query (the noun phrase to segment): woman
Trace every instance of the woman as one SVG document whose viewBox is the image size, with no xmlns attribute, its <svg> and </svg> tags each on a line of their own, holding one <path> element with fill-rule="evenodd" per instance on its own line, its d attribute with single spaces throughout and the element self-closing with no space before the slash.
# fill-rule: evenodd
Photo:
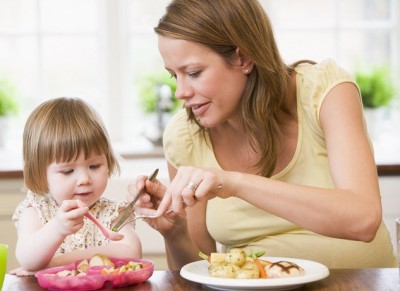
<svg viewBox="0 0 400 291">
<path fill-rule="evenodd" d="M 134 188 L 146 187 L 148 194 L 138 204 L 143 208 L 154 208 L 159 215 L 172 207 L 177 215 L 166 216 L 147 222 L 164 236 L 170 269 L 178 269 L 188 263 L 199 259 L 199 251 L 206 253 L 215 252 L 217 242 L 228 248 L 238 247 L 265 251 L 266 255 L 302 258 L 320 262 L 332 268 L 396 267 L 396 260 L 388 232 L 382 221 L 382 212 L 376 168 L 365 125 L 358 87 L 348 73 L 329 60 L 316 64 L 304 60 L 289 66 L 281 60 L 268 18 L 257 0 L 206 0 L 200 1 L 176 0 L 171 2 L 155 30 L 159 38 L 159 49 L 166 68 L 177 81 L 176 97 L 184 102 L 186 110 L 175 115 L 166 128 L 164 135 L 164 146 L 171 182 L 168 188 L 158 182 L 145 182 L 144 176 L 137 180 Z M 155 210 L 141 210 L 153 214 Z"/>
</svg>

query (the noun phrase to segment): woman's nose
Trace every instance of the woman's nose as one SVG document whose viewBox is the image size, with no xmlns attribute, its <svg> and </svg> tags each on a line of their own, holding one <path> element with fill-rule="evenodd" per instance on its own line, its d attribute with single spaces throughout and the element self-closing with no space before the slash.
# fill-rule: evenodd
<svg viewBox="0 0 400 291">
<path fill-rule="evenodd" d="M 181 100 L 192 97 L 193 95 L 193 89 L 192 87 L 185 79 L 181 78 L 177 78 L 176 81 L 176 88 L 175 95 L 176 99 Z"/>
</svg>

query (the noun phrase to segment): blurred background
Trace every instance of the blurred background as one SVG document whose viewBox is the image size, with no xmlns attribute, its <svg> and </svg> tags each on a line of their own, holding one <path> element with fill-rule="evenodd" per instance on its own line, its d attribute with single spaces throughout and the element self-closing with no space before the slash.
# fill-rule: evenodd
<svg viewBox="0 0 400 291">
<path fill-rule="evenodd" d="M 169 2 L 165 0 L 0 0 L 0 230 L 0 241 L 10 246 L 8 270 L 18 266 L 14 254 L 16 231 L 11 219 L 16 206 L 24 199 L 22 167 L 22 130 L 27 117 L 34 108 L 47 99 L 62 96 L 75 96 L 86 100 L 100 113 L 110 134 L 115 148 L 122 157 L 122 174 L 110 181 L 105 195 L 113 199 L 122 200 L 126 198 L 128 184 L 138 175 L 148 175 L 156 168 L 160 168 L 159 179 L 168 184 L 167 167 L 160 144 L 160 137 L 164 124 L 179 106 L 174 99 L 175 82 L 164 70 L 162 60 L 157 49 L 157 37 L 153 30 Z M 399 103 L 400 69 L 400 0 L 260 0 L 271 19 L 281 53 L 287 64 L 300 59 L 310 59 L 318 62 L 330 58 L 354 75 L 361 88 L 368 127 L 375 148 L 385 221 L 395 242 L 394 219 L 400 215 L 398 190 L 400 186 L 400 109 Z M 156 269 L 167 269 L 163 240 L 161 236 L 139 221 L 136 229 L 143 241 L 143 256 L 156 262 Z"/>
<path fill-rule="evenodd" d="M 148 95 L 154 94 L 154 78 L 163 74 L 163 64 L 157 49 L 157 39 L 153 30 L 169 1 L 164 0 L 0 0 L 0 92 L 5 85 L 15 101 L 14 109 L 8 116 L 9 129 L 0 125 L 1 130 L 7 134 L 1 148 L 20 151 L 23 125 L 30 112 L 40 103 L 50 98 L 61 96 L 76 96 L 85 99 L 102 115 L 114 143 L 120 148 L 145 148 L 153 145 L 149 142 L 152 133 L 148 132 L 156 121 L 154 104 L 149 107 Z M 400 84 L 400 9 L 399 0 L 278 0 L 260 0 L 271 19 L 282 55 L 288 63 L 301 59 L 323 60 L 330 57 L 352 73 L 372 70 L 374 66 L 385 67 L 388 74 L 383 77 L 394 84 Z M 381 114 L 380 133 L 393 132 L 399 109 L 398 93 L 394 93 L 389 102 L 384 102 L 385 108 Z M 174 111 L 169 107 L 164 111 Z"/>
</svg>

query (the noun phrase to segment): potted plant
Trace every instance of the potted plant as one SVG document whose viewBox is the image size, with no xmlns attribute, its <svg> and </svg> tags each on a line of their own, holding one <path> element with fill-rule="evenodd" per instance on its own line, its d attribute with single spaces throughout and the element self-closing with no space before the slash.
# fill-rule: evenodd
<svg viewBox="0 0 400 291">
<path fill-rule="evenodd" d="M 9 121 L 9 117 L 13 114 L 17 113 L 18 107 L 15 97 L 15 91 L 13 85 L 9 81 L 5 80 L 0 80 L 0 126 L 1 130 L 0 135 L 0 147 L 3 147 L 5 143 L 5 137 L 7 132 Z"/>
<path fill-rule="evenodd" d="M 157 96 L 159 90 L 161 86 L 165 85 L 169 87 L 171 91 L 171 95 L 168 98 L 170 102 L 170 106 L 165 106 L 163 110 L 166 112 L 172 112 L 179 108 L 180 102 L 174 97 L 176 89 L 176 83 L 175 79 L 171 78 L 168 73 L 164 72 L 149 74 L 144 76 L 140 78 L 138 83 L 140 104 L 144 112 L 148 114 L 156 112 L 159 101 L 158 98 L 163 96 Z"/>
<path fill-rule="evenodd" d="M 355 74 L 355 79 L 360 89 L 364 111 L 369 132 L 374 139 L 379 131 L 380 123 L 383 119 L 385 107 L 389 106 L 394 98 L 397 91 L 396 87 L 392 81 L 389 68 L 385 66 L 378 66 L 365 70 L 358 70 Z"/>
<path fill-rule="evenodd" d="M 139 97 L 140 105 L 144 113 L 151 116 L 154 121 L 152 126 L 148 127 L 148 131 L 144 133 L 145 137 L 151 141 L 155 146 L 162 146 L 162 136 L 164 128 L 169 118 L 177 109 L 181 107 L 181 102 L 175 98 L 176 82 L 167 72 L 159 72 L 156 73 L 145 75 L 139 79 L 138 85 L 139 89 Z"/>
<path fill-rule="evenodd" d="M 357 71 L 355 75 L 355 79 L 360 88 L 361 93 L 362 97 L 362 101 L 364 108 L 378 108 L 383 107 L 389 105 L 395 95 L 396 91 L 395 87 L 391 80 L 389 69 L 386 67 L 375 67 L 369 70 Z"/>
</svg>

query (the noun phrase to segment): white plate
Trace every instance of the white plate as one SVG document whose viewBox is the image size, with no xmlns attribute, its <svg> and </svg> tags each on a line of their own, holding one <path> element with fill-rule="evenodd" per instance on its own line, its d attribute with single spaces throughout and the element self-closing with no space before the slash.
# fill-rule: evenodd
<svg viewBox="0 0 400 291">
<path fill-rule="evenodd" d="M 259 289 L 268 290 L 286 290 L 295 288 L 308 283 L 320 280 L 327 277 L 329 274 L 329 270 L 325 265 L 312 261 L 292 258 L 278 257 L 261 257 L 261 259 L 267 260 L 272 262 L 283 261 L 289 261 L 297 264 L 304 269 L 305 273 L 303 276 L 285 278 L 267 279 L 230 279 L 210 277 L 208 273 L 208 269 L 209 263 L 205 260 L 193 262 L 186 265 L 181 269 L 180 273 L 182 277 L 188 280 L 206 285 L 211 288 L 221 290 L 255 290 Z"/>
</svg>

